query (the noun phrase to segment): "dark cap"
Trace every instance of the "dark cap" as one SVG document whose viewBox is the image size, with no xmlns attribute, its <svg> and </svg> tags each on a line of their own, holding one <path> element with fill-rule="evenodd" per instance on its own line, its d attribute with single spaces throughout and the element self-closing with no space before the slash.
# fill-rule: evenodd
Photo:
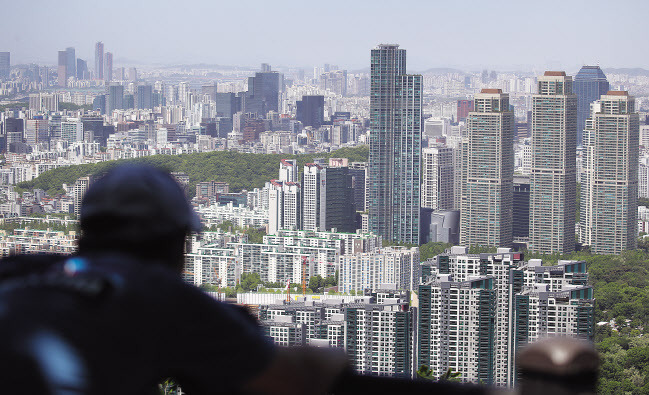
<svg viewBox="0 0 649 395">
<path fill-rule="evenodd" d="M 198 231 L 202 229 L 200 221 L 177 182 L 167 173 L 149 166 L 137 165 L 124 165 L 111 170 L 103 177 L 91 185 L 83 198 L 80 214 L 80 226 L 83 232 L 91 229 L 96 232 L 102 229 L 106 232 L 121 232 L 126 236 L 137 238 L 182 231 Z"/>
</svg>

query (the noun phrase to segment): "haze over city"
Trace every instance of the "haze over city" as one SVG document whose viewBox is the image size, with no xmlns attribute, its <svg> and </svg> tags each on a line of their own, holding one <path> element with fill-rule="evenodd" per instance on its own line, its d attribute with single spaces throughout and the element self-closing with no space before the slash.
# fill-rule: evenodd
<svg viewBox="0 0 649 395">
<path fill-rule="evenodd" d="M 407 1 L 397 4 L 391 1 L 346 1 L 308 2 L 291 0 L 275 2 L 259 1 L 220 1 L 195 0 L 180 2 L 144 0 L 136 2 L 120 0 L 90 4 L 82 1 L 65 1 L 55 7 L 43 0 L 32 0 L 27 6 L 22 2 L 8 2 L 3 5 L 3 14 L 15 16 L 6 19 L 0 27 L 0 48 L 12 52 L 12 63 L 56 64 L 55 48 L 76 47 L 78 57 L 92 59 L 95 41 L 102 41 L 116 53 L 115 62 L 126 65 L 180 64 L 204 63 L 235 66 L 255 66 L 264 61 L 277 67 L 308 67 L 316 64 L 333 63 L 350 70 L 367 68 L 367 49 L 379 43 L 398 43 L 408 50 L 409 69 L 418 73 L 434 67 L 452 67 L 470 71 L 482 69 L 540 71 L 547 69 L 564 69 L 575 73 L 582 64 L 598 64 L 603 68 L 648 68 L 649 56 L 639 45 L 644 33 L 644 20 L 649 13 L 649 3 L 642 1 L 551 1 L 537 2 L 515 1 Z"/>
</svg>

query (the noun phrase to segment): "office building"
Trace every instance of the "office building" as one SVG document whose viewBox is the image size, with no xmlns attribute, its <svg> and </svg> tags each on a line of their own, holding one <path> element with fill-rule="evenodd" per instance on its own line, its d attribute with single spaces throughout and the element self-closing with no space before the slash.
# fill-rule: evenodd
<svg viewBox="0 0 649 395">
<path fill-rule="evenodd" d="M 626 250 L 634 250 L 637 245 L 637 222 L 639 117 L 635 109 L 635 100 L 625 91 L 610 91 L 592 105 L 591 117 L 587 120 L 584 136 L 584 156 L 581 183 L 581 212 L 580 216 L 581 242 L 589 246 L 592 252 L 599 254 L 619 254 Z"/>
<path fill-rule="evenodd" d="M 239 101 L 235 93 L 229 93 L 217 92 L 215 95 L 215 109 L 218 117 L 232 118 L 233 116 L 239 109 L 238 103 Z"/>
<path fill-rule="evenodd" d="M 6 145 L 8 152 L 17 152 L 16 145 L 24 142 L 24 119 L 18 118 L 5 118 L 3 125 L 4 127 L 3 134 L 6 138 Z"/>
<path fill-rule="evenodd" d="M 421 207 L 428 208 L 435 210 L 449 210 L 453 209 L 454 201 L 454 196 L 453 192 L 454 182 L 453 149 L 448 147 L 440 146 L 422 149 L 422 170 Z"/>
<path fill-rule="evenodd" d="M 66 48 L 66 79 L 69 78 L 76 78 L 77 73 L 76 72 L 76 59 L 75 50 L 73 47 L 70 47 Z"/>
<path fill-rule="evenodd" d="M 465 121 L 467 116 L 468 116 L 468 113 L 474 110 L 474 101 L 472 100 L 458 100 L 457 103 L 457 122 L 461 122 Z"/>
<path fill-rule="evenodd" d="M 577 97 L 577 146 L 583 145 L 583 132 L 585 128 L 586 119 L 590 117 L 591 112 L 590 107 L 592 103 L 608 92 L 609 88 L 609 84 L 605 75 L 599 66 L 583 66 L 574 78 L 573 87 L 573 91 Z"/>
<path fill-rule="evenodd" d="M 67 51 L 58 51 L 58 55 L 57 82 L 58 86 L 63 87 L 67 86 L 67 77 L 68 73 L 67 70 Z"/>
<path fill-rule="evenodd" d="M 135 98 L 135 108 L 140 109 L 153 109 L 153 87 L 150 85 L 138 85 Z"/>
<path fill-rule="evenodd" d="M 132 82 L 137 82 L 138 78 L 137 69 L 134 67 L 132 67 L 128 69 L 128 80 Z"/>
<path fill-rule="evenodd" d="M 376 290 L 387 284 L 393 284 L 398 290 L 415 290 L 420 283 L 421 267 L 419 260 L 419 247 L 411 247 L 394 246 L 382 248 L 375 251 L 363 253 L 347 254 L 341 257 L 338 288 L 342 292 L 363 292 L 367 289 Z"/>
<path fill-rule="evenodd" d="M 115 110 L 119 110 L 124 108 L 124 86 L 117 84 L 111 84 L 108 88 L 108 93 L 106 103 L 106 113 L 110 115 Z"/>
<path fill-rule="evenodd" d="M 95 45 L 95 71 L 94 78 L 100 80 L 104 80 L 104 46 L 103 42 L 97 42 Z"/>
<path fill-rule="evenodd" d="M 218 92 L 218 87 L 217 82 L 213 82 L 211 83 L 206 85 L 202 85 L 201 90 L 201 92 L 202 96 L 206 96 L 208 97 L 210 101 L 216 101 L 216 97 Z"/>
<path fill-rule="evenodd" d="M 110 51 L 105 53 L 104 75 L 104 79 L 107 83 L 113 80 L 113 55 Z"/>
<path fill-rule="evenodd" d="M 523 262 L 523 255 L 501 247 L 496 254 L 467 254 L 467 247 L 453 247 L 448 251 L 423 264 L 422 269 L 423 284 L 418 287 L 417 346 L 415 358 L 417 366 L 428 365 L 434 377 L 440 377 L 449 369 L 460 374 L 460 381 L 507 387 L 516 385 L 515 355 L 520 348 L 543 337 L 556 336 L 570 336 L 592 341 L 594 333 L 594 309 L 593 288 L 589 286 L 585 261 L 560 261 L 555 266 L 543 266 L 539 259 Z"/>
<path fill-rule="evenodd" d="M 25 143 L 31 145 L 35 145 L 41 143 L 49 143 L 48 135 L 48 131 L 49 121 L 41 116 L 38 116 L 33 119 L 28 119 L 25 121 L 26 125 L 25 126 L 24 137 Z"/>
<path fill-rule="evenodd" d="M 529 251 L 549 254 L 554 253 L 568 253 L 574 251 L 575 245 L 576 197 L 576 122 L 577 98 L 572 92 L 572 78 L 561 71 L 546 71 L 543 76 L 538 76 L 538 93 L 532 97 L 532 119 L 530 193 L 530 206 Z"/>
<path fill-rule="evenodd" d="M 10 59 L 10 52 L 0 52 L 0 80 L 9 80 L 10 76 L 10 70 L 11 66 Z"/>
<path fill-rule="evenodd" d="M 527 242 L 529 238 L 530 206 L 530 180 L 529 176 L 514 176 L 513 183 L 513 223 L 512 227 L 513 231 L 513 237 L 515 242 Z"/>
<path fill-rule="evenodd" d="M 84 140 L 84 133 L 83 122 L 77 119 L 71 119 L 61 122 L 61 139 L 72 143 Z"/>
<path fill-rule="evenodd" d="M 499 89 L 484 89 L 475 96 L 474 111 L 469 113 L 466 120 L 467 135 L 462 144 L 462 163 L 461 230 L 460 243 L 464 245 L 495 246 L 510 246 L 512 242 L 512 190 L 514 158 L 513 145 L 513 127 L 514 117 L 509 104 L 509 95 L 504 93 Z"/>
<path fill-rule="evenodd" d="M 460 214 L 459 210 L 438 210 L 434 211 L 428 208 L 421 208 L 421 244 L 432 242 L 436 242 L 447 243 L 453 245 L 459 244 Z"/>
<path fill-rule="evenodd" d="M 283 74 L 276 72 L 257 72 L 254 77 L 248 77 L 248 90 L 242 98 L 243 103 L 242 107 L 244 112 L 256 114 L 260 116 L 264 116 L 270 111 L 279 112 L 279 95 L 284 89 L 284 79 Z"/>
<path fill-rule="evenodd" d="M 335 167 L 331 166 L 324 168 L 320 171 L 319 204 L 319 221 L 318 225 L 320 231 L 334 231 L 352 233 L 356 230 L 355 222 L 354 192 L 352 186 L 352 179 L 348 167 Z"/>
<path fill-rule="evenodd" d="M 89 78 L 89 74 L 86 61 L 81 59 L 77 59 L 76 62 L 76 76 L 77 80 L 84 80 Z"/>
<path fill-rule="evenodd" d="M 368 169 L 368 162 L 353 162 L 349 164 L 349 172 L 352 178 L 352 186 L 354 193 L 354 207 L 357 212 L 365 212 L 367 209 L 367 183 L 368 177 L 367 173 Z"/>
<path fill-rule="evenodd" d="M 371 51 L 370 139 L 369 166 L 369 229 L 388 240 L 415 244 L 419 243 L 420 176 L 422 119 L 422 77 L 418 75 L 406 75 L 406 51 L 397 45 L 382 44 Z"/>
<path fill-rule="evenodd" d="M 298 121 L 302 122 L 303 127 L 312 126 L 310 127 L 318 128 L 324 123 L 324 96 L 315 96 L 303 95 L 302 100 L 296 101 L 296 117 Z"/>
</svg>

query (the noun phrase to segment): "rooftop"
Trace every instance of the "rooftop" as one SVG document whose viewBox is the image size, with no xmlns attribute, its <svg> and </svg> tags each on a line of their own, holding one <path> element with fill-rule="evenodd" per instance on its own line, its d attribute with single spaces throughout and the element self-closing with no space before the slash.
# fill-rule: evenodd
<svg viewBox="0 0 649 395">
<path fill-rule="evenodd" d="M 608 90 L 607 95 L 614 96 L 628 96 L 628 92 L 626 91 L 609 91 Z"/>
<path fill-rule="evenodd" d="M 545 71 L 544 76 L 566 76 L 566 73 L 563 71 Z"/>
<path fill-rule="evenodd" d="M 486 93 L 497 94 L 502 93 L 502 90 L 497 88 L 483 88 L 481 91 L 481 93 Z"/>
</svg>

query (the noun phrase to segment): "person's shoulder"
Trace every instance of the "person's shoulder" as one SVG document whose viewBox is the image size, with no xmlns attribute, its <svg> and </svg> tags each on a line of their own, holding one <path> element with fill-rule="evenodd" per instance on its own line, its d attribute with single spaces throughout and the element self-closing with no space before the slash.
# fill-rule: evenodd
<svg viewBox="0 0 649 395">
<path fill-rule="evenodd" d="M 66 257 L 61 255 L 51 254 L 37 254 L 33 255 L 21 254 L 5 257 L 0 260 L 0 281 L 4 279 L 19 276 L 46 271 L 53 267 L 55 265 L 64 261 Z"/>
</svg>

